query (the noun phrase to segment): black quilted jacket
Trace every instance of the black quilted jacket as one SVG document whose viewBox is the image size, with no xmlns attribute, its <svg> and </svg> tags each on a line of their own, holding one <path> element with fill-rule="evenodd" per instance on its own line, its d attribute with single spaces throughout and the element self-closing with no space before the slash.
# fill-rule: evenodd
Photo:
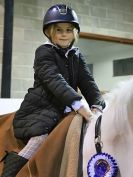
<svg viewBox="0 0 133 177">
<path fill-rule="evenodd" d="M 70 50 L 66 58 L 64 51 L 51 45 L 45 44 L 37 49 L 35 54 L 34 69 L 35 73 L 34 74 L 34 84 L 33 88 L 28 89 L 28 93 L 26 94 L 23 102 L 22 103 L 20 109 L 16 113 L 13 123 L 15 135 L 16 137 L 27 141 L 31 137 L 41 135 L 50 132 L 57 124 L 62 117 L 66 106 L 71 107 L 72 102 L 76 100 L 80 100 L 81 96 L 77 92 L 77 88 L 79 88 L 90 106 L 95 105 L 101 105 L 104 109 L 105 105 L 103 98 L 102 98 L 97 86 L 85 63 L 84 59 L 82 55 L 77 48 Z"/>
</svg>

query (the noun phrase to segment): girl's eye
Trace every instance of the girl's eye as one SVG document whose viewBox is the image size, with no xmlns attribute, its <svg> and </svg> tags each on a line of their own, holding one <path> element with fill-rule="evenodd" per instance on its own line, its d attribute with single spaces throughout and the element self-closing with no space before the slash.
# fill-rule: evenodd
<svg viewBox="0 0 133 177">
<path fill-rule="evenodd" d="M 56 29 L 57 32 L 61 32 L 61 29 L 59 28 Z"/>
<path fill-rule="evenodd" d="M 72 32 L 74 30 L 72 28 L 68 28 L 67 31 L 68 32 Z"/>
<path fill-rule="evenodd" d="M 56 28 L 56 32 L 60 33 L 67 32 L 65 33 L 70 33 L 74 30 L 72 28 L 62 29 L 60 28 Z"/>
</svg>

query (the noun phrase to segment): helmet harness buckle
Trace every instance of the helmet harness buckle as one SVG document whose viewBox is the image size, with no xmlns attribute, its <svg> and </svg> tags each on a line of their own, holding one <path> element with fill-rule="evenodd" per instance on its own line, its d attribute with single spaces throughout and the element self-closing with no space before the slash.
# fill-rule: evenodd
<svg viewBox="0 0 133 177">
<path fill-rule="evenodd" d="M 66 15 L 67 13 L 67 6 L 59 8 L 59 6 L 55 6 L 58 8 L 60 14 L 62 15 Z"/>
</svg>

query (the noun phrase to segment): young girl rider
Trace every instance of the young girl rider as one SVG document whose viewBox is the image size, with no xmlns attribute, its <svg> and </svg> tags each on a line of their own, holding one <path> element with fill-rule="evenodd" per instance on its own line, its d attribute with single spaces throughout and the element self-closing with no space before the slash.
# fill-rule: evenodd
<svg viewBox="0 0 133 177">
<path fill-rule="evenodd" d="M 15 177 L 20 170 L 34 154 L 36 152 L 40 145 L 54 128 L 65 114 L 70 112 L 75 111 L 82 115 L 84 119 L 89 120 L 89 118 L 92 114 L 84 105 L 82 101 L 82 96 L 77 92 L 79 87 L 82 94 L 90 106 L 91 110 L 101 110 L 105 107 L 105 103 L 95 82 L 85 62 L 85 60 L 79 49 L 73 46 L 74 43 L 77 39 L 80 29 L 78 19 L 75 11 L 71 8 L 64 4 L 56 4 L 48 9 L 44 17 L 43 26 L 43 31 L 49 41 L 39 47 L 38 47 L 35 53 L 34 68 L 34 83 L 33 87 L 28 89 L 28 92 L 25 96 L 20 108 L 16 113 L 13 122 L 14 134 L 16 138 L 23 140 L 26 144 L 24 148 L 18 153 L 14 152 L 9 152 L 4 161 L 4 165 L 3 172 L 1 177 Z"/>
</svg>

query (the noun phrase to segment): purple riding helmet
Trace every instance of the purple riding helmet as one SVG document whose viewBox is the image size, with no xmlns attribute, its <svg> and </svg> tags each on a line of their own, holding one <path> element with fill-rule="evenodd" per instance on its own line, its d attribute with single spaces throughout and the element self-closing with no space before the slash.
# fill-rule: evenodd
<svg viewBox="0 0 133 177">
<path fill-rule="evenodd" d="M 77 15 L 75 11 L 70 7 L 64 4 L 57 4 L 53 6 L 48 9 L 44 17 L 43 22 L 43 31 L 46 36 L 47 36 L 45 32 L 46 28 L 50 25 L 56 23 L 62 23 L 60 22 L 64 23 L 62 22 L 66 23 L 64 22 L 72 23 L 78 31 L 79 34 L 80 30 L 80 29 Z"/>
</svg>

